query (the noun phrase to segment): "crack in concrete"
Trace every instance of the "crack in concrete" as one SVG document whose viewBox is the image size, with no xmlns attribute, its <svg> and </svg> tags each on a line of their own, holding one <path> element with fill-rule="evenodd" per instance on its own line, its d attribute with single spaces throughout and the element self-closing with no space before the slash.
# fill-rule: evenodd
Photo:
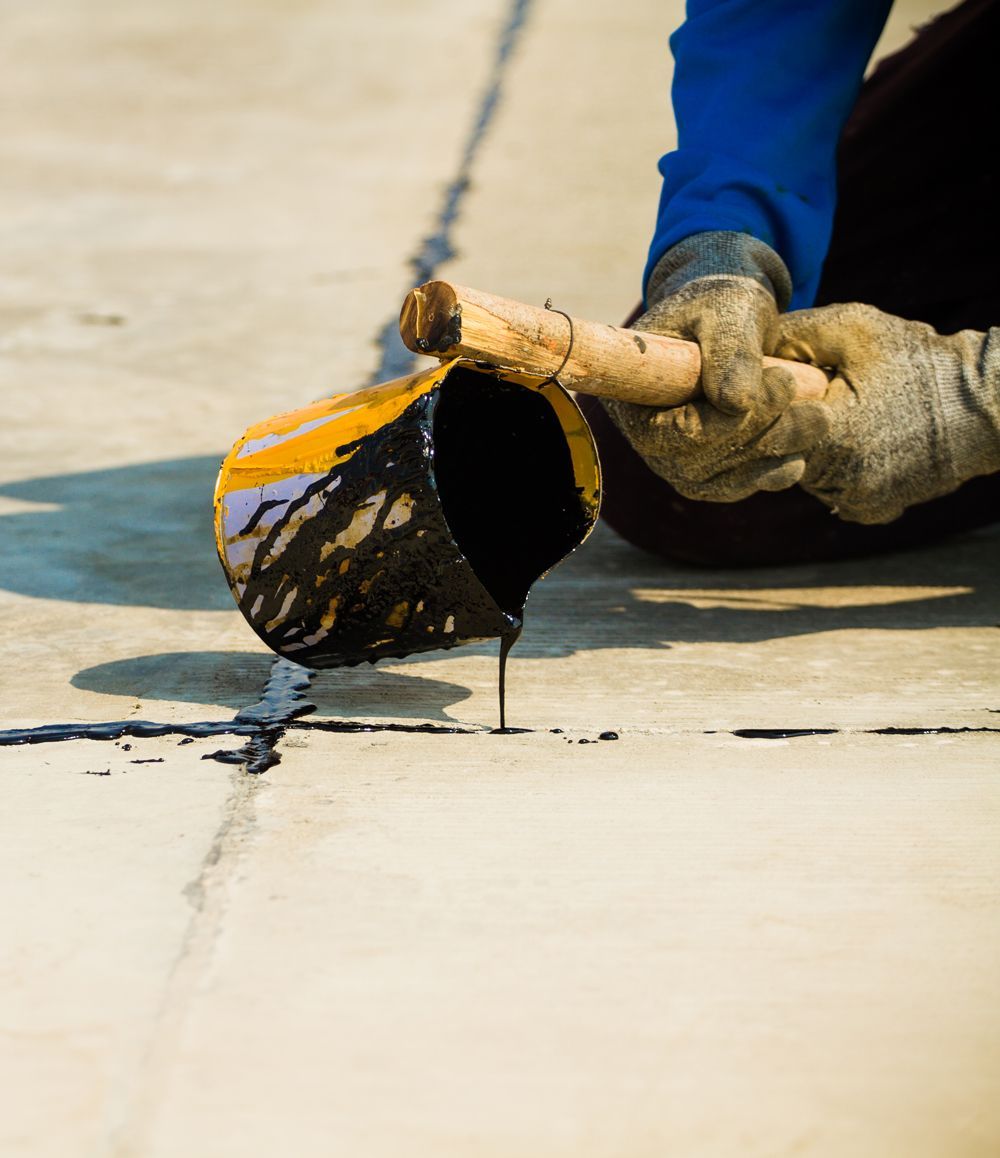
<svg viewBox="0 0 1000 1158">
<path fill-rule="evenodd" d="M 109 1151 L 116 1158 L 135 1158 L 148 1152 L 158 1107 L 166 1091 L 169 1072 L 180 1049 L 190 999 L 210 969 L 226 911 L 228 892 L 239 857 L 256 825 L 255 796 L 264 783 L 257 777 L 250 777 L 235 769 L 230 776 L 230 787 L 219 826 L 197 874 L 182 891 L 192 907 L 190 920 L 164 985 L 161 1003 L 150 1029 L 146 1050 L 135 1084 L 135 1095 L 126 1106 L 121 1123 L 110 1131 Z"/>
<path fill-rule="evenodd" d="M 471 181 L 472 170 L 480 148 L 500 103 L 507 67 L 528 16 L 533 0 L 513 0 L 499 38 L 492 68 L 472 126 L 464 146 L 456 174 L 446 187 L 433 231 L 423 239 L 407 264 L 412 271 L 412 279 L 406 290 L 432 279 L 440 266 L 457 254 L 452 241 L 454 227 L 460 215 L 463 200 Z M 393 314 L 380 329 L 376 343 L 380 353 L 380 360 L 370 379 L 371 385 L 412 373 L 415 357 L 403 344 L 398 331 L 398 314 Z"/>
<path fill-rule="evenodd" d="M 191 739 L 226 735 L 253 736 L 259 731 L 259 725 L 239 723 L 235 721 L 205 721 L 189 723 L 164 723 L 140 720 L 111 721 L 83 724 L 53 724 L 24 729 L 12 729 L 0 731 L 0 747 L 81 740 L 117 740 L 127 736 L 134 738 L 157 738 L 171 736 L 180 736 Z"/>
<path fill-rule="evenodd" d="M 275 749 L 285 729 L 295 718 L 315 711 L 315 705 L 303 698 L 315 673 L 278 656 L 273 662 L 259 700 L 239 711 L 232 721 L 204 721 L 184 723 L 167 723 L 139 720 L 110 721 L 86 724 L 51 724 L 35 728 L 0 731 L 0 746 L 27 745 L 83 739 L 98 740 L 117 740 L 127 736 L 135 738 L 155 738 L 177 735 L 190 739 L 230 735 L 247 737 L 242 749 L 217 751 L 203 756 L 224 762 L 245 764 L 248 772 L 261 773 L 281 761 Z"/>
<path fill-rule="evenodd" d="M 215 759 L 221 762 L 247 764 L 247 771 L 260 774 L 281 761 L 274 758 L 273 747 L 289 731 L 321 731 L 346 734 L 391 732 L 400 734 L 463 735 L 497 734 L 501 730 L 487 727 L 420 723 L 384 722 L 336 719 L 306 720 L 291 719 L 277 727 L 245 727 L 207 722 L 205 732 L 196 735 L 233 735 L 250 737 L 244 748 L 204 754 L 201 759 Z M 950 725 L 887 725 L 870 728 L 842 728 L 802 725 L 770 727 L 740 727 L 729 729 L 669 729 L 668 734 L 730 735 L 748 739 L 780 739 L 836 735 L 873 735 L 898 736 L 1000 733 L 1000 726 Z M 151 731 L 140 730 L 146 722 L 139 721 L 137 730 L 127 722 L 95 725 L 85 730 L 76 725 L 50 725 L 37 729 L 16 730 L 0 734 L 0 746 L 24 743 L 56 742 L 83 738 L 109 740 L 125 735 L 136 737 L 177 735 L 189 736 L 202 725 L 150 725 Z M 518 728 L 506 732 L 538 734 L 563 734 L 563 728 L 538 729 Z M 251 767 L 252 760 L 270 760 L 265 766 Z M 163 762 L 131 759 L 130 763 Z M 608 733 L 601 733 L 600 739 L 608 739 Z"/>
<path fill-rule="evenodd" d="M 216 751 L 203 756 L 228 763 L 242 763 L 250 774 L 261 774 L 281 761 L 276 747 L 286 728 L 295 718 L 315 711 L 315 705 L 304 698 L 316 672 L 278 656 L 272 664 L 268 678 L 257 702 L 240 710 L 234 719 L 234 724 L 253 727 L 254 731 L 241 749 Z"/>
</svg>

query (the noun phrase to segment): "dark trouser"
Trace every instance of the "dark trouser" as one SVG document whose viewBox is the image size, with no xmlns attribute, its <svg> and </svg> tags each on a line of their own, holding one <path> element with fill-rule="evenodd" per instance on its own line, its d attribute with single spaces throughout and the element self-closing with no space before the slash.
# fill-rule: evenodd
<svg viewBox="0 0 1000 1158">
<path fill-rule="evenodd" d="M 924 29 L 909 46 L 883 62 L 867 82 L 842 137 L 838 158 L 839 198 L 832 239 L 816 304 L 860 300 L 907 319 L 926 321 L 943 333 L 1000 325 L 1000 275 L 995 260 L 1000 202 L 997 156 L 999 90 L 995 49 L 1000 40 L 1000 5 L 994 0 L 968 0 Z M 685 499 L 646 467 L 593 398 L 579 398 L 598 442 L 604 475 L 603 517 L 618 533 L 637 546 L 674 559 L 710 564 L 748 565 L 829 559 L 903 548 L 1000 519 L 1000 474 L 971 480 L 952 494 L 912 508 L 890 525 L 867 526 L 843 522 L 798 487 L 780 493 L 760 493 L 734 504 L 714 504 Z"/>
</svg>

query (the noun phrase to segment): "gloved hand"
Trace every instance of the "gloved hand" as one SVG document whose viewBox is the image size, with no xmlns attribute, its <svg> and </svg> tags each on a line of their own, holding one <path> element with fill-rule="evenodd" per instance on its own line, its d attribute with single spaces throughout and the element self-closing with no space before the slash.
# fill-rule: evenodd
<svg viewBox="0 0 1000 1158">
<path fill-rule="evenodd" d="M 636 328 L 699 342 L 701 350 L 703 399 L 670 410 L 605 400 L 607 412 L 648 466 L 687 498 L 736 501 L 760 490 L 781 490 L 796 484 L 805 469 L 804 453 L 826 434 L 829 418 L 819 403 L 793 402 L 794 382 L 788 373 L 776 368 L 762 369 L 762 357 L 774 351 L 780 309 L 786 308 L 792 291 L 789 275 L 779 256 L 764 243 L 748 235 L 734 232 L 708 232 L 691 236 L 670 249 L 653 269 L 647 290 L 648 312 L 637 321 Z"/>
<path fill-rule="evenodd" d="M 923 323 L 906 321 L 866 305 L 854 303 L 796 312 L 780 319 L 777 356 L 812 362 L 836 372 L 824 402 L 831 414 L 830 435 L 809 454 L 801 485 L 845 520 L 862 523 L 890 523 L 908 507 L 951 492 L 969 478 L 1000 471 L 1000 328 L 984 334 L 968 330 L 944 337 Z"/>
</svg>

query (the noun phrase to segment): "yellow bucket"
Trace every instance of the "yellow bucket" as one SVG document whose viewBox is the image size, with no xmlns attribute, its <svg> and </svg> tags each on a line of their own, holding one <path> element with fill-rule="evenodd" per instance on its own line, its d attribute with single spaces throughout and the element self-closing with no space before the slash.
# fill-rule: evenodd
<svg viewBox="0 0 1000 1158">
<path fill-rule="evenodd" d="M 345 666 L 517 633 L 530 586 L 586 539 L 598 517 L 601 471 L 591 431 L 572 397 L 552 379 L 533 378 L 458 359 L 416 375 L 325 400 L 250 428 L 222 463 L 215 494 L 215 529 L 219 555 L 235 600 L 256 634 L 279 655 L 314 668 Z"/>
</svg>

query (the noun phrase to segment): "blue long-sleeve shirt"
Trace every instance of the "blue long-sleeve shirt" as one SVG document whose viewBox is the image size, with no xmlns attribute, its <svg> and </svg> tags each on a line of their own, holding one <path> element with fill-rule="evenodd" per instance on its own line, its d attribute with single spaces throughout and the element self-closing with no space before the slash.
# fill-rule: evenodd
<svg viewBox="0 0 1000 1158">
<path fill-rule="evenodd" d="M 893 0 L 688 0 L 686 21 L 669 40 L 676 64 L 672 92 L 679 146 L 658 164 L 664 179 L 656 227 L 643 282 L 667 248 L 693 234 L 713 229 L 746 232 L 774 247 L 787 264 L 794 286 L 791 309 L 805 308 L 813 302 L 830 239 L 836 196 L 835 156 L 840 133 L 858 95 L 866 65 L 886 19 Z"/>
</svg>

